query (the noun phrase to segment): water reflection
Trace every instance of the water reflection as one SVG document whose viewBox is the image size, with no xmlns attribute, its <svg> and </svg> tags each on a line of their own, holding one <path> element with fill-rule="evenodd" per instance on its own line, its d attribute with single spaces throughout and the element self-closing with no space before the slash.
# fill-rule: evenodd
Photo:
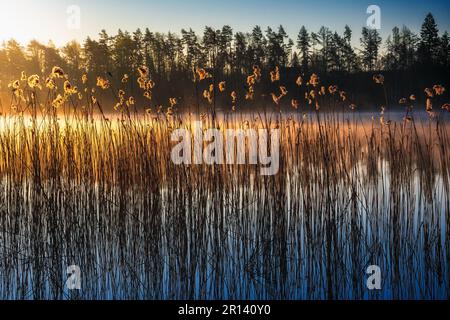
<svg viewBox="0 0 450 320">
<path fill-rule="evenodd" d="M 33 147 L 33 137 L 18 125 L 6 124 L 1 131 L 0 256 L 0 299 L 353 299 L 445 299 L 449 297 L 449 214 L 448 125 L 424 122 L 405 127 L 402 122 L 386 127 L 356 118 L 328 120 L 319 125 L 316 118 L 304 120 L 300 117 L 279 123 L 282 133 L 280 173 L 275 176 L 261 177 L 256 166 L 175 166 L 170 161 L 168 134 L 170 127 L 155 127 L 140 124 L 130 127 L 118 125 L 116 130 L 98 130 L 106 124 L 87 127 L 70 124 L 66 130 L 44 129 L 40 132 L 38 152 Z M 378 264 L 382 273 L 382 290 L 369 291 L 366 286 L 366 267 Z M 82 288 L 79 292 L 66 289 L 66 267 L 77 264 L 81 270 Z M 126 134 L 135 129 L 136 135 Z"/>
</svg>

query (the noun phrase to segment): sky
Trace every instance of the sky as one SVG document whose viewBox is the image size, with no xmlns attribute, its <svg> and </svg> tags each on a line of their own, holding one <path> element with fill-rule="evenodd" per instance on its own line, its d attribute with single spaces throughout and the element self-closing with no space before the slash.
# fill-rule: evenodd
<svg viewBox="0 0 450 320">
<path fill-rule="evenodd" d="M 413 0 L 375 0 L 371 1 L 359 0 L 316 0 L 312 1 L 296 0 L 221 0 L 108 0 L 0 0 L 0 43 L 13 38 L 24 44 L 33 39 L 47 44 L 50 39 L 59 47 L 71 40 L 83 41 L 88 35 L 95 39 L 102 28 L 110 34 L 115 34 L 118 29 L 133 31 L 139 28 L 143 29 L 147 27 L 152 31 L 165 32 L 169 31 L 179 33 L 182 28 L 192 28 L 201 34 L 205 25 L 220 28 L 227 23 L 236 31 L 250 31 L 256 25 L 260 25 L 264 30 L 269 26 L 276 29 L 281 23 L 292 39 L 296 39 L 300 26 L 305 25 L 309 31 L 317 31 L 323 25 L 341 33 L 347 23 L 354 31 L 354 44 L 358 43 L 361 30 L 369 16 L 366 11 L 369 5 L 378 5 L 381 10 L 381 27 L 380 32 L 385 39 L 394 26 L 408 25 L 413 31 L 418 32 L 425 16 L 429 12 L 433 13 L 441 30 L 450 30 L 450 0 L 431 0 L 427 1 Z M 79 20 L 76 9 L 70 12 L 71 8 L 79 8 Z"/>
</svg>

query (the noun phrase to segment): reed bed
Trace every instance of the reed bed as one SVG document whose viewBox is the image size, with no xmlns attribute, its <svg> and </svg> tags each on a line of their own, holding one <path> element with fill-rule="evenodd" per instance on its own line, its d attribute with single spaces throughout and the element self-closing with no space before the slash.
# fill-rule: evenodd
<svg viewBox="0 0 450 320">
<path fill-rule="evenodd" d="M 12 91 L 11 108 L 15 113 L 0 116 L 0 298 L 7 299 L 420 299 L 444 299 L 449 297 L 449 143 L 449 125 L 444 112 L 433 112 L 433 104 L 440 102 L 445 89 L 438 85 L 426 90 L 426 112 L 414 114 L 415 95 L 398 102 L 408 106 L 402 121 L 391 120 L 382 106 L 380 118 L 365 116 L 335 84 L 325 88 L 314 73 L 305 85 L 301 76 L 296 79 L 297 92 L 291 93 L 291 112 L 286 112 L 282 102 L 290 97 L 277 69 L 270 72 L 270 81 L 265 83 L 263 72 L 256 66 L 246 80 L 245 100 L 254 112 L 235 111 L 244 102 L 236 91 L 227 92 L 227 85 L 202 68 L 194 71 L 195 106 L 185 107 L 186 113 L 178 112 L 179 99 L 169 98 L 170 107 L 155 106 L 141 113 L 142 98 L 136 99 L 103 77 L 98 77 L 94 87 L 84 75 L 79 89 L 71 84 L 63 70 L 56 66 L 45 82 L 46 92 L 36 74 L 10 83 Z M 276 128 L 280 130 L 279 173 L 272 176 L 260 176 L 258 165 L 175 165 L 171 159 L 171 132 L 181 128 L 190 130 L 199 119 L 205 128 L 244 129 Z M 366 286 L 366 267 L 377 264 L 382 270 L 382 290 L 369 291 Z M 70 290 L 65 286 L 66 268 L 76 264 L 81 270 L 82 290 Z M 153 83 L 146 67 L 140 67 L 137 81 L 145 99 L 152 100 Z M 108 90 L 112 91 L 116 114 L 107 114 L 101 102 Z M 376 75 L 373 79 L 387 98 L 383 75 Z M 218 103 L 229 95 L 231 108 L 220 111 Z M 267 106 L 267 99 L 257 100 L 259 95 L 268 97 L 273 106 Z M 265 87 L 271 88 L 272 94 L 260 92 Z M 122 86 L 127 86 L 128 77 L 123 77 Z M 450 110 L 450 105 L 444 104 L 441 109 Z"/>
<path fill-rule="evenodd" d="M 2 115 L 0 121 L 0 299 L 448 299 L 450 295 L 449 269 L 450 253 L 449 126 L 444 117 L 394 122 L 386 125 L 355 112 L 320 112 L 303 114 L 256 113 L 227 113 L 217 117 L 202 117 L 205 127 L 213 125 L 219 129 L 277 127 L 281 133 L 279 174 L 272 176 L 261 176 L 257 165 L 174 165 L 170 158 L 171 134 L 175 128 L 190 128 L 194 118 L 187 113 L 172 117 L 145 115 L 84 117 L 71 114 L 44 116 Z M 375 264 L 382 269 L 382 290 L 369 291 L 366 287 L 366 267 Z M 80 265 L 83 289 L 70 291 L 65 286 L 67 265 Z"/>
</svg>

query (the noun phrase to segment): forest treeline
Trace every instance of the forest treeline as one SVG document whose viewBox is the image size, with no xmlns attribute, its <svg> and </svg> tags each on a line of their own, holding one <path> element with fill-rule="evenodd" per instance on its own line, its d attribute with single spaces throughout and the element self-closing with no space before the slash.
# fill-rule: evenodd
<svg viewBox="0 0 450 320">
<path fill-rule="evenodd" d="M 81 44 L 73 40 L 60 49 L 51 44 L 45 45 L 33 40 L 24 48 L 15 40 L 6 41 L 0 49 L 0 90 L 6 93 L 9 82 L 19 77 L 23 70 L 27 74 L 37 74 L 44 78 L 50 74 L 53 66 L 60 66 L 66 71 L 73 83 L 79 83 L 83 73 L 89 77 L 106 76 L 118 87 L 124 75 L 129 76 L 129 90 L 135 90 L 138 66 L 147 66 L 155 84 L 154 95 L 163 99 L 176 96 L 187 101 L 194 97 L 192 81 L 196 68 L 204 68 L 214 75 L 215 79 L 233 84 L 236 90 L 245 90 L 245 77 L 252 72 L 253 66 L 258 65 L 266 74 L 278 66 L 287 88 L 293 86 L 298 75 L 306 76 L 316 72 L 323 80 L 340 85 L 353 95 L 353 100 L 361 104 L 376 99 L 377 93 L 371 84 L 373 72 L 383 72 L 386 76 L 386 83 L 390 82 L 389 93 L 392 97 L 408 94 L 439 82 L 448 86 L 448 72 L 450 68 L 450 43 L 448 31 L 440 32 L 436 22 L 431 13 L 426 16 L 419 34 L 415 34 L 406 26 L 394 28 L 388 38 L 383 41 L 377 30 L 363 28 L 359 38 L 360 48 L 353 47 L 355 34 L 347 25 L 341 34 L 323 26 L 316 32 L 309 31 L 305 26 L 300 28 L 296 39 L 290 39 L 282 25 L 275 30 L 269 27 L 265 31 L 257 25 L 250 33 L 236 32 L 229 26 L 223 26 L 219 31 L 207 26 L 201 36 L 192 30 L 181 30 L 181 34 L 152 32 L 148 29 L 131 32 L 119 30 L 116 35 L 110 35 L 103 29 L 96 40 L 89 37 Z"/>
</svg>

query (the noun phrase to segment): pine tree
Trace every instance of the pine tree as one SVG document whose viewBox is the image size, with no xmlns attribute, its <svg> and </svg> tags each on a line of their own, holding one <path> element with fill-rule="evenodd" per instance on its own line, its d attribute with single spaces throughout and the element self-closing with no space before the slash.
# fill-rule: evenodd
<svg viewBox="0 0 450 320">
<path fill-rule="evenodd" d="M 442 65 L 446 67 L 450 66 L 450 41 L 448 32 L 446 31 L 441 38 L 440 44 L 441 43 L 440 49 L 439 60 L 439 61 Z"/>
<path fill-rule="evenodd" d="M 298 56 L 297 52 L 294 52 L 290 63 L 290 67 L 295 68 L 299 68 L 301 66 L 299 57 Z"/>
<path fill-rule="evenodd" d="M 302 69 L 306 72 L 307 72 L 309 63 L 311 57 L 310 56 L 311 38 L 305 26 L 302 26 L 298 35 L 297 44 L 297 49 L 299 49 L 300 53 L 300 61 Z"/>
<path fill-rule="evenodd" d="M 346 25 L 344 31 L 343 42 L 341 43 L 342 47 L 342 52 L 343 56 L 342 58 L 344 66 L 345 71 L 350 72 L 357 71 L 359 70 L 358 59 L 358 58 L 353 48 L 351 43 L 352 39 L 352 31 L 348 25 Z"/>
<path fill-rule="evenodd" d="M 219 35 L 218 52 L 218 65 L 221 70 L 225 70 L 228 72 L 232 69 L 230 64 L 231 60 L 231 56 L 233 35 L 233 29 L 228 25 L 224 25 Z"/>
<path fill-rule="evenodd" d="M 432 14 L 430 12 L 426 17 L 421 29 L 420 37 L 419 52 L 419 59 L 422 64 L 436 64 L 438 59 L 440 43 L 438 27 Z"/>
<path fill-rule="evenodd" d="M 101 30 L 100 35 L 99 33 L 98 50 L 97 62 L 98 64 L 99 74 L 103 75 L 108 72 L 111 68 L 111 54 L 110 49 L 111 39 L 105 30 Z"/>
<path fill-rule="evenodd" d="M 75 78 L 80 79 L 82 75 L 83 69 L 84 60 L 82 56 L 82 49 L 80 44 L 76 41 L 71 41 L 61 49 L 61 53 L 62 53 L 67 66 L 67 72 Z"/>
<path fill-rule="evenodd" d="M 241 32 L 237 32 L 235 35 L 234 40 L 234 52 L 233 61 L 232 65 L 235 71 L 239 73 L 243 73 L 244 69 L 248 68 L 249 60 L 249 56 L 247 53 L 247 41 L 246 36 L 245 34 Z"/>
<path fill-rule="evenodd" d="M 260 26 L 256 26 L 252 31 L 250 44 L 251 50 L 253 53 L 253 64 L 263 67 L 265 65 L 266 61 L 266 49 L 267 41 L 264 36 L 262 32 L 262 30 Z"/>
<path fill-rule="evenodd" d="M 329 49 L 330 39 L 332 35 L 331 31 L 326 27 L 322 26 L 317 34 L 316 39 L 317 43 L 321 46 L 321 49 L 318 57 L 319 67 L 321 71 L 326 72 L 328 71 Z"/>
<path fill-rule="evenodd" d="M 368 29 L 367 27 L 363 27 L 362 34 L 360 41 L 363 48 L 362 51 L 362 62 L 366 70 L 373 71 L 377 65 L 378 58 L 380 45 L 382 40 L 377 30 L 375 29 Z"/>
</svg>

